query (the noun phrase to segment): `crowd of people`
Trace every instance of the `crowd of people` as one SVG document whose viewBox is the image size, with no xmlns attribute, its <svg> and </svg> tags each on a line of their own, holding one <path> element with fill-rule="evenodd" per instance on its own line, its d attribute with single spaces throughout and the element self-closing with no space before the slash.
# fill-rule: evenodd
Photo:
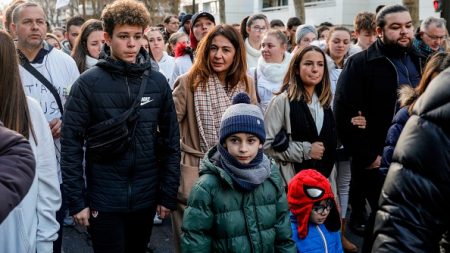
<svg viewBox="0 0 450 253">
<path fill-rule="evenodd" d="M 166 16 L 161 24 L 150 24 L 150 15 L 143 3 L 135 0 L 118 0 L 104 7 L 99 20 L 71 17 L 64 27 L 50 28 L 41 5 L 24 0 L 15 0 L 5 10 L 5 29 L 0 34 L 0 252 L 62 252 L 62 226 L 75 224 L 87 227 L 94 251 L 107 253 L 146 252 L 153 226 L 171 217 L 175 252 L 359 252 L 449 252 L 449 221 L 445 211 L 449 202 L 450 98 L 450 48 L 445 19 L 427 16 L 416 30 L 408 9 L 401 5 L 379 6 L 375 12 L 359 12 L 352 28 L 328 23 L 304 25 L 298 17 L 289 18 L 286 25 L 279 19 L 271 20 L 261 13 L 245 17 L 240 24 L 219 24 L 209 12 Z M 345 237 L 347 226 L 365 239 L 361 249 Z"/>
</svg>

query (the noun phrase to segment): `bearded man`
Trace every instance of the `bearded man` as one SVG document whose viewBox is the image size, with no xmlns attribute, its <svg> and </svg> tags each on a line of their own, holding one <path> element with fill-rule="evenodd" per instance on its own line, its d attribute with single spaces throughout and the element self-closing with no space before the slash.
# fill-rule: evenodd
<svg viewBox="0 0 450 253">
<path fill-rule="evenodd" d="M 367 49 L 350 57 L 338 81 L 334 102 L 334 106 L 338 135 L 342 143 L 349 151 L 352 158 L 352 183 L 360 184 L 360 188 L 368 201 L 372 210 L 377 210 L 379 197 L 384 180 L 383 176 L 379 171 L 381 156 L 387 132 L 393 118 L 398 108 L 397 97 L 397 92 L 400 86 L 407 85 L 414 87 L 420 82 L 422 66 L 425 62 L 424 57 L 417 52 L 412 45 L 414 29 L 410 13 L 404 6 L 398 5 L 385 6 L 377 13 L 376 22 L 377 41 Z M 363 252 L 367 252 L 371 249 L 374 215 L 370 215 L 366 230 L 363 248 Z M 351 123 L 351 119 L 360 111 L 366 119 L 367 124 L 366 128 L 359 128 Z"/>
</svg>

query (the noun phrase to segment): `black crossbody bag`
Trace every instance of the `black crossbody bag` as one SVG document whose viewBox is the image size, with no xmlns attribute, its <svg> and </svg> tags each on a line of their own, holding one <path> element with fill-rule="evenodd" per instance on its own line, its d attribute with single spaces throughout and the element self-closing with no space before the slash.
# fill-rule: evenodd
<svg viewBox="0 0 450 253">
<path fill-rule="evenodd" d="M 63 107 L 62 102 L 57 90 L 54 85 L 43 76 L 37 69 L 32 66 L 28 60 L 23 54 L 22 52 L 18 51 L 19 52 L 20 64 L 30 73 L 36 78 L 51 92 L 54 97 L 56 101 L 62 117 L 63 114 Z"/>
<path fill-rule="evenodd" d="M 99 162 L 104 162 L 116 160 L 126 153 L 131 142 L 134 136 L 135 131 L 139 116 L 139 108 L 141 99 L 145 91 L 149 72 L 147 69 L 142 76 L 142 81 L 138 95 L 129 109 L 116 117 L 98 123 L 88 128 L 86 134 L 86 155 L 88 160 Z"/>
</svg>

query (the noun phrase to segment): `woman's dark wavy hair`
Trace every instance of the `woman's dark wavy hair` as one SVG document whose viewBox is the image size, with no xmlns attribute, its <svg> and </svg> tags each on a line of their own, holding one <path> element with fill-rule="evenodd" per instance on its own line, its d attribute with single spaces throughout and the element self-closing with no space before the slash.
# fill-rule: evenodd
<svg viewBox="0 0 450 253">
<path fill-rule="evenodd" d="M 196 52 L 195 62 L 188 73 L 188 77 L 191 82 L 191 88 L 193 92 L 199 87 L 207 88 L 203 85 L 207 83 L 210 76 L 215 73 L 211 65 L 209 57 L 213 39 L 218 36 L 223 36 L 230 41 L 235 50 L 234 60 L 227 72 L 227 75 L 225 79 L 225 85 L 227 86 L 227 90 L 232 90 L 237 86 L 240 81 L 244 82 L 246 90 L 249 90 L 249 82 L 247 72 L 246 54 L 243 40 L 239 33 L 230 25 L 222 24 L 224 25 L 217 25 L 201 40 Z"/>
</svg>

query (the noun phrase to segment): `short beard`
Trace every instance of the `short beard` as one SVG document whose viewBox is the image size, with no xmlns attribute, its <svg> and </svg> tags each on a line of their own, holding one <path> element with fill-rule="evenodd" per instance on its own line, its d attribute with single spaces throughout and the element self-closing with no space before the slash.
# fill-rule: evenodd
<svg viewBox="0 0 450 253">
<path fill-rule="evenodd" d="M 383 36 L 383 41 L 384 45 L 390 48 L 394 49 L 405 50 L 409 49 L 412 45 L 412 41 L 411 38 L 409 42 L 406 46 L 399 44 L 397 40 L 391 40 L 386 37 L 384 33 Z"/>
</svg>

